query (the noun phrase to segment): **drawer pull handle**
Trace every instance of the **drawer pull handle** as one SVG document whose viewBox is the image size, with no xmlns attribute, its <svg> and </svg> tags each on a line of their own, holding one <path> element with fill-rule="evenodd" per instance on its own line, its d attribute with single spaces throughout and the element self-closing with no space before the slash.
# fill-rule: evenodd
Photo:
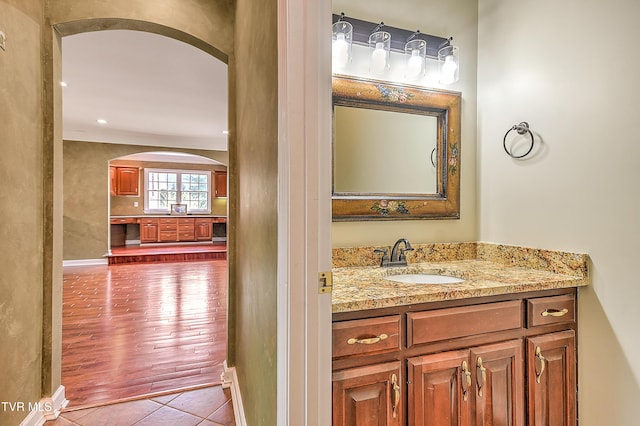
<svg viewBox="0 0 640 426">
<path fill-rule="evenodd" d="M 391 381 L 392 386 L 394 394 L 394 397 L 392 407 L 392 412 L 393 418 L 397 417 L 396 411 L 399 404 L 400 398 L 400 387 L 398 384 L 398 382 L 396 374 L 392 374 Z"/>
<path fill-rule="evenodd" d="M 561 317 L 567 314 L 569 310 L 565 308 L 561 310 L 555 309 L 547 309 L 540 314 L 544 317 L 550 316 L 557 317 Z"/>
<path fill-rule="evenodd" d="M 535 366 L 536 374 L 536 381 L 539 385 L 541 378 L 541 377 L 545 369 L 545 362 L 546 360 L 544 356 L 542 355 L 540 347 L 536 347 L 535 352 L 535 356 L 537 361 Z M 538 365 L 539 363 L 540 367 L 538 369 Z"/>
<path fill-rule="evenodd" d="M 468 368 L 467 361 L 463 361 L 462 364 L 461 368 L 462 372 L 462 380 L 463 400 L 467 402 L 469 389 L 471 386 L 471 373 Z"/>
<path fill-rule="evenodd" d="M 483 362 L 481 357 L 478 357 L 477 362 L 477 373 L 476 371 L 477 376 L 478 394 L 481 398 L 483 395 L 483 387 L 486 382 L 487 378 L 486 368 L 483 366 Z"/>
<path fill-rule="evenodd" d="M 351 338 L 347 340 L 347 344 L 351 345 L 356 344 L 362 344 L 369 345 L 377 343 L 388 338 L 388 335 L 384 334 L 380 334 L 379 336 L 371 338 L 359 339 L 355 338 Z"/>
</svg>

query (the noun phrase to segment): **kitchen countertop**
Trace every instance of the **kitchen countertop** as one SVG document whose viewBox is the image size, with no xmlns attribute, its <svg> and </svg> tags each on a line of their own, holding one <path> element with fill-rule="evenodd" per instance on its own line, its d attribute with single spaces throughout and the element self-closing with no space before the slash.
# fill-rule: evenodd
<svg viewBox="0 0 640 426">
<path fill-rule="evenodd" d="M 408 267 L 386 267 L 358 265 L 358 261 L 349 261 L 349 254 L 372 253 L 374 247 L 363 249 L 334 249 L 334 263 L 333 278 L 332 309 L 334 313 L 355 311 L 440 301 L 584 286 L 588 285 L 588 255 L 482 243 L 453 243 L 432 245 L 414 245 L 414 252 L 408 252 Z M 409 284 L 386 280 L 385 276 L 414 273 L 448 275 L 464 279 L 464 282 L 447 284 Z"/>
</svg>

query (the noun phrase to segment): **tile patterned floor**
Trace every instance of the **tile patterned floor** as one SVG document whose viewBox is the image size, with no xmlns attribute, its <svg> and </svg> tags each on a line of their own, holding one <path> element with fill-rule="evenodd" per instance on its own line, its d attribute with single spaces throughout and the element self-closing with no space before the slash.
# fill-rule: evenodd
<svg viewBox="0 0 640 426">
<path fill-rule="evenodd" d="M 71 425 L 82 426 L 190 426 L 200 425 L 205 426 L 235 426 L 234 416 L 230 390 L 224 389 L 219 385 L 195 390 L 109 405 L 72 411 L 63 412 L 57 420 L 46 422 L 44 426 L 67 426 Z"/>
</svg>

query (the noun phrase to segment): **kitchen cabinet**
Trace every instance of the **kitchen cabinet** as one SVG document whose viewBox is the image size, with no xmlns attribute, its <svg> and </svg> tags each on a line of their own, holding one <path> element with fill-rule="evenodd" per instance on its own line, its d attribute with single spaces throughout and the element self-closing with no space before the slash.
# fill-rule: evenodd
<svg viewBox="0 0 640 426">
<path fill-rule="evenodd" d="M 195 225 L 194 229 L 195 235 L 195 239 L 198 241 L 211 241 L 213 236 L 213 218 L 195 218 Z"/>
<path fill-rule="evenodd" d="M 218 197 L 227 197 L 227 172 L 222 172 L 216 171 L 214 174 L 214 178 L 215 196 Z"/>
<path fill-rule="evenodd" d="M 140 226 L 140 237 L 141 243 L 151 243 L 158 242 L 159 236 L 159 226 L 157 218 L 142 218 L 139 220 Z"/>
<path fill-rule="evenodd" d="M 333 325 L 333 425 L 369 424 L 384 425 L 406 424 L 411 425 L 576 425 L 576 358 L 575 335 L 577 316 L 575 308 L 576 289 L 562 289 L 483 297 L 467 300 L 454 300 L 363 311 L 335 313 Z M 388 415 L 397 398 L 396 417 Z M 394 373 L 400 379 L 396 388 L 391 382 Z M 376 421 L 360 423 L 362 418 L 370 418 Z"/>
<path fill-rule="evenodd" d="M 118 195 L 139 196 L 139 169 L 135 167 L 128 167 L 110 166 L 110 195 Z"/>
</svg>

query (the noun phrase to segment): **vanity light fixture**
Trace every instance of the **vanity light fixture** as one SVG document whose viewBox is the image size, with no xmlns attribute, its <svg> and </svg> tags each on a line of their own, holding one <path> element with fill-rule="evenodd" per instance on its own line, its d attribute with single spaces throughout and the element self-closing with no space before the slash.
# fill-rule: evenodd
<svg viewBox="0 0 640 426">
<path fill-rule="evenodd" d="M 351 59 L 353 27 L 350 23 L 343 20 L 345 14 L 342 14 L 337 22 L 334 23 L 332 27 L 332 68 L 339 70 L 344 69 Z"/>
<path fill-rule="evenodd" d="M 405 77 L 411 80 L 418 79 L 424 75 L 425 69 L 425 64 L 427 41 L 417 38 L 420 34 L 419 30 L 410 36 L 405 45 L 406 68 Z"/>
<path fill-rule="evenodd" d="M 450 84 L 459 80 L 459 62 L 458 47 L 449 44 L 448 46 L 441 48 L 438 53 L 439 82 L 442 84 Z"/>
<path fill-rule="evenodd" d="M 370 73 L 381 75 L 386 73 L 390 67 L 389 64 L 389 60 L 391 41 L 391 34 L 386 31 L 383 31 L 384 24 L 382 21 L 373 31 L 369 37 L 368 43 L 370 48 Z"/>
<path fill-rule="evenodd" d="M 446 74 L 438 80 L 443 84 L 449 84 L 457 81 L 459 71 L 458 48 L 451 45 L 452 38 L 446 38 L 404 29 L 347 17 L 343 13 L 339 15 L 333 13 L 333 68 L 335 72 L 339 67 L 348 68 L 351 58 L 351 45 L 369 46 L 370 52 L 369 64 L 371 73 L 381 75 L 386 73 L 390 68 L 390 52 L 397 52 L 405 55 L 405 75 L 407 79 L 414 80 L 420 79 L 425 73 L 427 69 L 427 59 L 437 61 L 439 57 L 439 51 L 443 53 L 443 64 L 437 69 L 444 70 Z M 339 41 L 336 29 L 336 24 L 350 28 L 349 36 L 343 31 Z M 341 44 L 343 37 L 347 47 L 348 56 L 345 56 L 345 44 Z M 447 55 L 452 57 L 447 59 Z"/>
</svg>

